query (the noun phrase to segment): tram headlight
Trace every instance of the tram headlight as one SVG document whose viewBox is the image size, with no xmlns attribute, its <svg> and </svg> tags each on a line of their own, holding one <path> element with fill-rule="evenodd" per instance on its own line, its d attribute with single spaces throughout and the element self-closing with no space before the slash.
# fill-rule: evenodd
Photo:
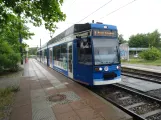
<svg viewBox="0 0 161 120">
<path fill-rule="evenodd" d="M 104 69 L 100 67 L 96 67 L 95 70 L 96 71 L 102 71 Z"/>
<path fill-rule="evenodd" d="M 99 68 L 97 67 L 96 66 L 95 71 L 99 71 Z"/>
<path fill-rule="evenodd" d="M 118 69 L 120 69 L 120 66 L 115 67 Z"/>
<path fill-rule="evenodd" d="M 100 66 L 99 69 L 99 71 L 102 71 L 103 70 Z"/>
</svg>

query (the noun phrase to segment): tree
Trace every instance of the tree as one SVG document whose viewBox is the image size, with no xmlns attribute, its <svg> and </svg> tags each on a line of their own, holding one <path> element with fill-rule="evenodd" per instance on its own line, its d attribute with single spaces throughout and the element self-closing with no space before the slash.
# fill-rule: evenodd
<svg viewBox="0 0 161 120">
<path fill-rule="evenodd" d="M 44 21 L 45 28 L 49 30 L 54 32 L 56 28 L 56 27 L 55 23 L 60 21 L 64 21 L 66 17 L 66 16 L 60 9 L 61 4 L 62 6 L 63 0 L 0 0 L 0 23 L 5 23 L 9 21 L 11 21 L 11 17 L 9 16 L 13 16 L 21 18 L 23 20 L 25 20 L 25 22 L 29 22 L 33 23 L 34 26 L 39 26 L 43 24 Z"/>
<path fill-rule="evenodd" d="M 122 34 L 119 34 L 118 37 L 119 42 L 122 44 L 122 43 L 126 43 L 126 39 L 125 41 Z"/>
<path fill-rule="evenodd" d="M 148 33 L 147 36 L 148 36 L 148 40 L 149 46 L 153 46 L 159 48 L 161 47 L 161 37 L 160 39 L 161 34 L 157 31 L 159 30 L 156 30 L 151 33 Z"/>
<path fill-rule="evenodd" d="M 140 47 L 147 48 L 151 46 L 158 48 L 161 47 L 161 37 L 160 39 L 161 34 L 157 31 L 159 30 L 156 30 L 151 33 L 144 34 L 140 34 L 132 35 L 129 39 L 129 46 L 132 47 Z"/>
<path fill-rule="evenodd" d="M 27 39 L 31 38 L 32 34 L 33 36 L 34 34 L 29 32 L 29 28 L 28 28 L 25 26 L 23 21 L 21 19 L 21 24 L 19 24 L 20 19 L 13 16 L 9 16 L 12 18 L 12 21 L 9 21 L 1 26 L 4 29 L 1 29 L 0 34 L 0 72 L 7 71 L 5 70 L 14 71 L 18 70 L 18 66 L 17 64 L 21 58 L 19 53 L 20 45 L 23 49 L 25 46 L 25 44 L 20 44 L 18 40 L 19 36 L 19 32 L 21 32 L 21 34 L 23 37 L 23 38 Z"/>
<path fill-rule="evenodd" d="M 15 52 L 19 52 L 19 50 L 20 46 L 24 46 L 23 44 L 21 45 L 18 40 L 19 38 L 19 32 L 21 32 L 22 37 L 27 40 L 28 39 L 32 38 L 30 37 L 34 35 L 34 33 L 29 32 L 29 28 L 26 26 L 25 26 L 23 21 L 21 21 L 21 26 L 19 23 L 20 19 L 13 17 L 12 16 L 12 21 L 7 23 L 4 26 L 3 24 L 3 28 L 1 32 L 0 33 L 0 40 L 2 40 L 8 42 L 9 45 L 10 43 L 10 45 Z"/>
<path fill-rule="evenodd" d="M 136 35 L 132 35 L 129 39 L 129 47 L 141 47 L 145 48 L 149 46 L 148 43 L 148 39 L 146 35 L 144 34 L 138 34 Z"/>
<path fill-rule="evenodd" d="M 63 1 L 64 0 L 0 0 L 0 54 L 0 69 L 2 70 L 11 69 L 15 69 L 20 58 L 19 51 L 20 53 L 20 47 L 25 47 L 25 44 L 20 44 L 19 41 L 20 35 L 25 39 L 29 39 L 34 34 L 29 32 L 29 28 L 25 27 L 25 23 L 30 22 L 35 26 L 45 25 L 45 28 L 53 32 L 55 31 L 57 27 L 56 27 L 55 23 L 60 21 L 64 21 L 66 17 L 64 13 L 60 10 L 60 6 L 62 5 Z M 4 51 L 6 48 L 8 48 L 8 50 Z"/>
<path fill-rule="evenodd" d="M 144 59 L 147 60 L 153 60 L 153 61 L 157 60 L 161 58 L 161 53 L 158 49 L 154 47 L 150 47 L 149 49 L 141 52 L 139 56 Z"/>
<path fill-rule="evenodd" d="M 31 47 L 33 48 L 29 48 L 29 55 L 36 55 L 37 51 L 37 47 Z"/>
<path fill-rule="evenodd" d="M 11 46 L 11 45 L 8 44 L 8 42 L 1 40 L 0 41 L 0 54 L 1 52 L 0 57 L 0 73 L 4 71 L 5 70 L 14 71 L 18 70 L 18 66 L 17 63 L 18 63 L 20 59 L 20 55 L 19 53 L 15 53 Z"/>
</svg>

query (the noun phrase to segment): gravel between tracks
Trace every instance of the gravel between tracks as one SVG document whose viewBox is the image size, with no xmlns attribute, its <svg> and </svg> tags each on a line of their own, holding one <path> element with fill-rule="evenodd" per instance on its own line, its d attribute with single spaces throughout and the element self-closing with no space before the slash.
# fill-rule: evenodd
<svg viewBox="0 0 161 120">
<path fill-rule="evenodd" d="M 161 113 L 157 113 L 157 114 L 150 116 L 145 119 L 149 120 L 161 120 Z"/>
<path fill-rule="evenodd" d="M 148 103 L 150 104 L 146 104 L 135 107 L 129 109 L 140 115 L 143 114 L 147 113 L 154 110 L 161 108 L 161 106 L 157 103 L 152 103 L 154 104 Z"/>
<path fill-rule="evenodd" d="M 138 95 L 132 94 L 121 89 L 113 89 L 113 87 L 104 87 L 106 88 L 98 89 L 97 88 L 97 93 L 100 94 L 106 98 L 111 99 L 111 100 L 116 102 L 118 104 L 122 106 L 127 107 L 131 105 L 135 105 L 134 104 L 142 102 L 146 104 L 144 104 L 134 107 L 128 109 L 139 115 L 145 114 L 152 111 L 159 109 L 161 109 L 161 105 L 156 102 L 153 102 L 148 100 L 143 97 Z M 161 120 L 161 113 L 155 115 L 153 115 L 146 118 L 148 120 Z M 157 96 L 158 93 L 159 94 L 159 91 L 161 94 L 161 90 L 160 88 L 158 91 L 157 95 L 156 93 L 155 92 L 157 91 L 151 91 L 147 94 L 152 94 Z M 160 93 L 160 97 L 161 95 Z"/>
<path fill-rule="evenodd" d="M 117 102 L 120 104 L 125 107 L 131 105 L 135 104 L 136 103 L 142 102 L 143 101 L 140 97 L 139 99 L 137 98 L 132 97 L 132 98 L 127 99 L 119 101 Z"/>
</svg>

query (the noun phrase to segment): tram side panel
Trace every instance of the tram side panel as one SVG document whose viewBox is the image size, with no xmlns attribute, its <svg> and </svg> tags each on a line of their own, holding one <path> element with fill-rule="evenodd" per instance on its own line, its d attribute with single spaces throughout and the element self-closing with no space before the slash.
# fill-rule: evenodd
<svg viewBox="0 0 161 120">
<path fill-rule="evenodd" d="M 77 80 L 77 81 L 87 85 L 92 85 L 93 83 L 93 75 L 92 77 L 93 73 L 92 58 L 92 51 L 88 49 L 90 48 L 81 48 L 81 44 L 83 43 L 78 43 L 77 41 L 79 40 L 74 40 L 73 49 L 74 49 L 73 54 L 74 58 L 73 56 L 73 68 L 74 79 Z"/>
</svg>

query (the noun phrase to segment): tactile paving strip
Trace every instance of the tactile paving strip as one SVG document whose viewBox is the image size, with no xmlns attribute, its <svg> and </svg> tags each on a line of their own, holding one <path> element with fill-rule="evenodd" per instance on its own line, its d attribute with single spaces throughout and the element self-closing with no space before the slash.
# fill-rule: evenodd
<svg viewBox="0 0 161 120">
<path fill-rule="evenodd" d="M 80 98 L 77 94 L 72 91 L 66 91 L 68 92 L 63 92 L 59 93 L 59 95 L 66 96 L 65 99 L 61 99 L 60 101 L 49 101 L 49 99 L 48 98 L 52 96 L 48 96 L 47 99 L 50 103 L 51 104 L 54 106 L 57 105 L 70 103 L 71 102 L 80 100 Z"/>
<path fill-rule="evenodd" d="M 55 116 L 48 102 L 47 100 L 46 102 L 46 99 L 45 92 L 41 89 L 37 90 L 33 90 L 31 91 L 31 95 L 32 111 L 32 120 L 56 120 Z"/>
</svg>

